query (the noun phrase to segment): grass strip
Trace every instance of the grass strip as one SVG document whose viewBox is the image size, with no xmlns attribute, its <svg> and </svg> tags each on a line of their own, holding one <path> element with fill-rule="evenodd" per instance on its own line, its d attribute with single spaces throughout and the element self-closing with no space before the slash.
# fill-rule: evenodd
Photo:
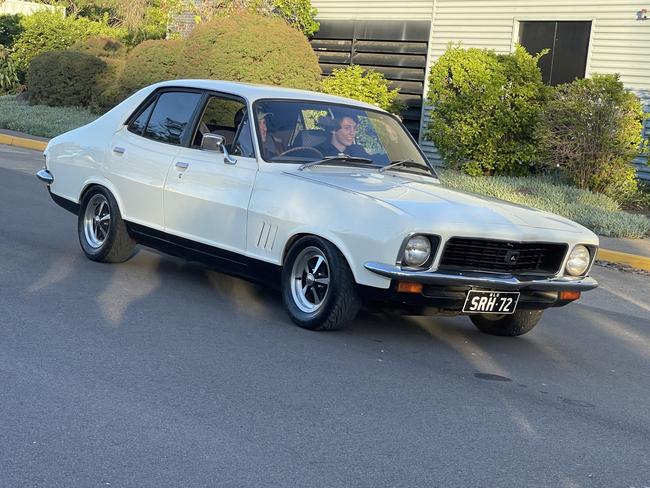
<svg viewBox="0 0 650 488">
<path fill-rule="evenodd" d="M 438 169 L 441 181 L 448 187 L 477 194 L 485 195 L 546 211 L 566 217 L 586 227 L 599 235 L 624 238 L 641 238 L 650 236 L 650 219 L 643 215 L 627 213 L 621 210 L 619 204 L 610 197 L 585 190 L 578 189 L 562 182 L 556 178 L 543 176 L 509 177 L 488 176 L 484 177 L 472 177 L 447 169 Z"/>
</svg>

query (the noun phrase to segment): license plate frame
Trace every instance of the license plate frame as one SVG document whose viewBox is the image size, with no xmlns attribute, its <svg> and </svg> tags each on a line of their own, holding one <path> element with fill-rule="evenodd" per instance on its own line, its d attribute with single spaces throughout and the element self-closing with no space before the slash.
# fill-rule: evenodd
<svg viewBox="0 0 650 488">
<path fill-rule="evenodd" d="M 518 302 L 520 296 L 520 292 L 509 292 L 485 290 L 470 290 L 467 294 L 463 307 L 462 312 L 472 314 L 485 314 L 508 315 L 513 314 L 516 310 Z"/>
</svg>

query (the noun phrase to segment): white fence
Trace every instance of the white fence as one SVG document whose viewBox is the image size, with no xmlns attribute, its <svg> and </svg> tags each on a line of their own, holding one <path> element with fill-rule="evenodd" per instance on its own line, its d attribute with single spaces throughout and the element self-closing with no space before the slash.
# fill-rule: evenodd
<svg viewBox="0 0 650 488">
<path fill-rule="evenodd" d="M 38 3 L 19 0 L 0 0 L 0 14 L 18 14 L 29 15 L 39 11 L 48 10 L 53 12 L 58 11 L 65 15 L 65 7 L 57 7 Z"/>
</svg>

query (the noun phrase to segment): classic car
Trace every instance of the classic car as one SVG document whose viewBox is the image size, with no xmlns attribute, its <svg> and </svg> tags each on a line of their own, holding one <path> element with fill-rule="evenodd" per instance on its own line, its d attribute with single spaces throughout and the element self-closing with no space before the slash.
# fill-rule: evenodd
<svg viewBox="0 0 650 488">
<path fill-rule="evenodd" d="M 363 303 L 414 314 L 466 314 L 482 332 L 511 337 L 527 333 L 538 323 L 545 308 L 564 306 L 598 285 L 588 274 L 598 249 L 598 236 L 570 220 L 545 212 L 446 188 L 399 118 L 367 103 L 312 92 L 213 80 L 178 80 L 159 83 L 142 89 L 93 122 L 52 139 L 45 150 L 45 167 L 37 173 L 55 202 L 78 216 L 77 232 L 83 253 L 92 261 L 122 262 L 132 257 L 138 244 L 214 266 L 221 271 L 279 287 L 288 315 L 299 326 L 313 330 L 337 330 L 354 319 Z"/>
</svg>

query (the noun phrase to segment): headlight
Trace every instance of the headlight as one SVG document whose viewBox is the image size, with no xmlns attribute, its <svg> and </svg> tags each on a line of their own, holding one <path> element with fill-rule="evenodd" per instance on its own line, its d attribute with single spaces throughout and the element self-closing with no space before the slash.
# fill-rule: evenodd
<svg viewBox="0 0 650 488">
<path fill-rule="evenodd" d="M 417 235 L 410 238 L 406 245 L 404 252 L 403 261 L 407 266 L 412 266 L 416 267 L 421 266 L 427 262 L 431 254 L 431 243 L 429 239 L 423 236 Z"/>
<path fill-rule="evenodd" d="M 576 245 L 570 253 L 566 266 L 566 271 L 569 275 L 576 276 L 583 275 L 588 269 L 591 259 L 589 251 L 584 245 Z"/>
</svg>

